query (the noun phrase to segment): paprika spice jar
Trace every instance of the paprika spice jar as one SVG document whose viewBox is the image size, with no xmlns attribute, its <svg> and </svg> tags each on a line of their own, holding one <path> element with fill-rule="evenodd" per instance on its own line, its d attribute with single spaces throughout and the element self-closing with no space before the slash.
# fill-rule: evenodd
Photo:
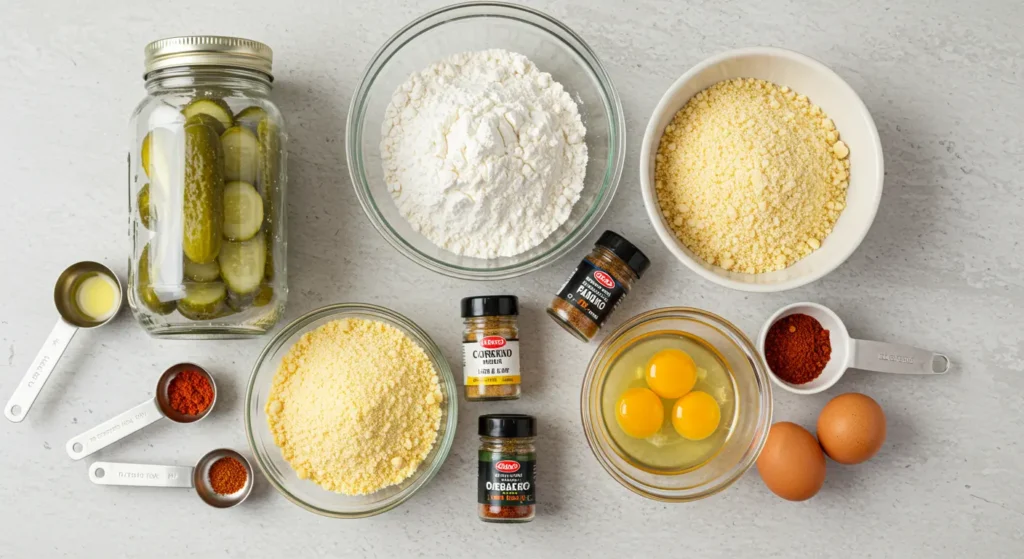
<svg viewBox="0 0 1024 559">
<path fill-rule="evenodd" d="M 518 313 L 518 298 L 510 295 L 468 297 L 461 300 L 461 315 L 464 321 L 463 350 L 465 397 L 470 401 L 519 399 L 521 393 L 520 380 Z"/>
<path fill-rule="evenodd" d="M 611 230 L 604 232 L 598 240 L 593 250 L 580 263 L 574 272 L 558 291 L 547 312 L 562 327 L 581 340 L 587 342 L 595 335 L 608 317 L 650 265 L 649 259 L 635 245 Z"/>
<path fill-rule="evenodd" d="M 480 519 L 486 522 L 511 523 L 530 522 L 535 516 L 536 446 L 536 419 L 532 416 L 521 414 L 491 414 L 479 416 L 478 427 L 481 442 L 478 461 L 478 502 Z"/>
</svg>

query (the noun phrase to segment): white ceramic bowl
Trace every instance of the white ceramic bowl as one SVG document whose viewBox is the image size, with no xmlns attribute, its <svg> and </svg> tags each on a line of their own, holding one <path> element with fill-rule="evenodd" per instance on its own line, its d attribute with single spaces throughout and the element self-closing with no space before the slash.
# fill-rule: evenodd
<svg viewBox="0 0 1024 559">
<path fill-rule="evenodd" d="M 799 287 L 821 278 L 842 264 L 856 249 L 866 235 L 874 219 L 882 193 L 884 170 L 883 154 L 877 130 L 869 111 L 855 92 L 843 79 L 818 61 L 789 50 L 767 47 L 756 47 L 729 51 L 707 59 L 688 71 L 671 86 L 661 99 L 648 124 L 641 148 L 640 176 L 642 192 L 647 212 L 658 235 L 670 252 L 691 269 L 706 279 L 733 289 L 756 292 L 776 292 Z M 851 173 L 846 205 L 832 232 L 816 251 L 784 270 L 761 274 L 731 272 L 704 262 L 677 239 L 661 214 L 654 185 L 655 157 L 665 127 L 692 96 L 718 82 L 741 77 L 762 79 L 786 86 L 806 96 L 833 120 L 842 139 L 850 148 Z"/>
</svg>

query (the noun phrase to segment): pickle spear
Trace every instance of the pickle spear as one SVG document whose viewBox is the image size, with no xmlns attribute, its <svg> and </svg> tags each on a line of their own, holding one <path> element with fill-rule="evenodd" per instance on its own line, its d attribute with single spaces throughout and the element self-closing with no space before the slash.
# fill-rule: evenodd
<svg viewBox="0 0 1024 559">
<path fill-rule="evenodd" d="M 185 171 L 183 213 L 183 251 L 191 261 L 200 264 L 213 262 L 218 256 L 221 246 L 223 215 L 223 155 L 219 140 L 214 130 L 206 125 L 185 125 Z"/>
<path fill-rule="evenodd" d="M 243 181 L 251 184 L 256 182 L 259 152 L 257 136 L 247 128 L 240 126 L 235 126 L 226 130 L 221 136 L 221 142 L 223 146 L 225 159 L 225 178 L 230 181 Z"/>
<path fill-rule="evenodd" d="M 225 242 L 218 258 L 221 270 L 221 276 L 233 293 L 240 295 L 249 295 L 258 289 L 263 281 L 266 256 L 266 241 L 263 233 L 258 233 L 249 240 L 241 242 Z"/>
<path fill-rule="evenodd" d="M 217 99 L 197 99 L 185 107 L 182 112 L 186 118 L 190 118 L 197 114 L 206 114 L 212 116 L 222 124 L 225 129 L 234 125 L 232 113 L 229 106 L 223 100 Z"/>
<path fill-rule="evenodd" d="M 171 313 L 175 308 L 175 302 L 164 302 L 160 301 L 151 285 L 151 281 L 149 253 L 150 246 L 148 244 L 143 250 L 138 262 L 137 281 L 138 294 L 142 302 L 148 309 L 157 314 L 164 315 Z"/>
<path fill-rule="evenodd" d="M 257 183 L 264 201 L 264 211 L 268 234 L 273 236 L 278 226 L 278 217 L 275 202 L 279 187 L 280 175 L 282 168 L 282 148 L 279 127 L 268 118 L 264 118 L 258 123 L 257 135 L 259 142 L 259 163 Z M 272 249 L 273 243 L 267 243 L 268 248 L 266 257 L 265 276 L 267 280 L 272 280 L 274 276 L 274 266 Z"/>
</svg>

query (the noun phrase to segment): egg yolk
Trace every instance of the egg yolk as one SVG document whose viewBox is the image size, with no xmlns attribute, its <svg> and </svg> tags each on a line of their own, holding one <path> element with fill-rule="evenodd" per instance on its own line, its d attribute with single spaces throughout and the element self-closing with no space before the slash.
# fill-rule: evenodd
<svg viewBox="0 0 1024 559">
<path fill-rule="evenodd" d="M 683 351 L 676 349 L 668 349 L 657 352 L 647 363 L 646 380 L 648 385 L 658 396 L 668 399 L 680 398 L 691 390 L 697 381 L 697 367 L 690 355 Z"/>
<path fill-rule="evenodd" d="M 616 418 L 619 425 L 626 434 L 635 438 L 646 438 L 652 436 L 660 430 L 664 421 L 665 410 L 661 400 L 654 392 L 646 388 L 631 388 L 623 393 L 616 404 Z"/>
<path fill-rule="evenodd" d="M 695 391 L 687 394 L 678 400 L 673 407 L 672 414 L 672 424 L 679 435 L 689 440 L 695 441 L 705 439 L 716 431 L 719 425 L 721 417 L 720 407 L 716 400 L 707 392 Z"/>
</svg>

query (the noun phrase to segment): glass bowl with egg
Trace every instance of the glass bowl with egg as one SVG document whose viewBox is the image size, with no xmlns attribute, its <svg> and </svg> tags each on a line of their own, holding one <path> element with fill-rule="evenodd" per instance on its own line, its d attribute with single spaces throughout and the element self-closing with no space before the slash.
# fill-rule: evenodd
<svg viewBox="0 0 1024 559">
<path fill-rule="evenodd" d="M 328 306 L 312 311 L 290 323 L 271 340 L 256 360 L 247 388 L 244 406 L 244 420 L 248 441 L 258 466 L 274 488 L 289 500 L 307 510 L 325 516 L 339 518 L 358 518 L 376 515 L 397 507 L 423 487 L 435 476 L 451 449 L 456 429 L 458 396 L 452 371 L 439 348 L 423 330 L 410 320 L 391 310 L 374 305 L 342 303 Z M 363 495 L 349 495 L 325 489 L 310 479 L 302 479 L 289 461 L 285 459 L 268 422 L 268 402 L 273 396 L 275 377 L 292 348 L 306 335 L 330 323 L 346 319 L 377 322 L 396 329 L 422 349 L 437 376 L 437 388 L 440 392 L 440 418 L 435 440 L 426 455 L 411 474 L 400 482 Z M 407 359 L 411 357 L 392 351 L 394 359 Z"/>
<path fill-rule="evenodd" d="M 622 172 L 625 154 L 624 115 L 616 89 L 595 53 L 580 36 L 555 18 L 531 8 L 496 2 L 468 2 L 441 8 L 414 20 L 391 37 L 372 58 L 354 94 L 348 115 L 346 134 L 346 156 L 351 179 L 362 208 L 382 237 L 402 254 L 427 269 L 453 277 L 477 280 L 506 279 L 534 271 L 565 255 L 591 232 L 612 201 Z M 582 189 L 566 220 L 536 245 L 512 256 L 474 257 L 443 249 L 414 228 L 400 212 L 386 179 L 381 146 L 386 113 L 398 89 L 412 76 L 451 55 L 497 48 L 523 55 L 563 87 L 576 104 L 586 132 L 587 161 Z M 447 150 L 448 134 L 442 136 Z"/>
<path fill-rule="evenodd" d="M 589 445 L 601 465 L 619 483 L 641 496 L 668 502 L 687 502 L 711 496 L 729 487 L 754 464 L 766 440 L 772 417 L 771 388 L 766 366 L 750 340 L 737 327 L 715 314 L 694 308 L 675 307 L 655 309 L 633 317 L 608 336 L 597 349 L 588 366 L 581 393 L 582 420 Z"/>
</svg>

